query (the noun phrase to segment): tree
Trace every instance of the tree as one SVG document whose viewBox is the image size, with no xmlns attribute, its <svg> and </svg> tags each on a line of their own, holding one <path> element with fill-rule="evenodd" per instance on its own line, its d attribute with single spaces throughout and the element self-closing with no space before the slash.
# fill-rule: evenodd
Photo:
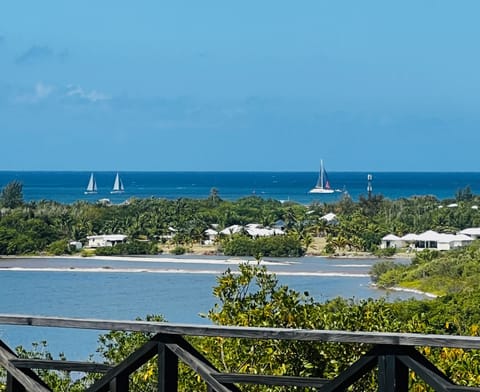
<svg viewBox="0 0 480 392">
<path fill-rule="evenodd" d="M 0 206 L 7 208 L 15 208 L 21 206 L 23 203 L 23 186 L 21 182 L 14 180 L 6 185 L 2 190 L 0 197 Z"/>
</svg>

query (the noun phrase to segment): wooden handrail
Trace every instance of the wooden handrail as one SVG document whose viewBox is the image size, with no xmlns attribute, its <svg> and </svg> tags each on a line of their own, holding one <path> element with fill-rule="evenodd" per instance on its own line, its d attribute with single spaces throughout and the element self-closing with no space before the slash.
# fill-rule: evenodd
<svg viewBox="0 0 480 392">
<path fill-rule="evenodd" d="M 407 346 L 452 347 L 470 349 L 480 349 L 480 337 L 447 335 L 399 333 L 328 330 L 311 330 L 288 328 L 248 327 L 228 326 L 182 324 L 158 322 L 90 319 L 0 314 L 0 324 L 9 325 L 34 326 L 48 327 L 104 330 L 170 334 L 174 335 L 265 339 L 312 341 L 347 343 L 358 343 Z"/>
<path fill-rule="evenodd" d="M 122 362 L 113 366 L 83 362 L 24 359 L 18 358 L 13 351 L 0 340 L 0 366 L 7 370 L 7 390 L 12 391 L 48 391 L 49 389 L 31 369 L 50 369 L 104 373 L 104 375 L 89 387 L 88 392 L 110 392 L 128 391 L 130 374 L 155 356 L 158 366 L 158 391 L 178 391 L 178 361 L 182 362 L 196 373 L 208 386 L 208 390 L 219 392 L 241 392 L 237 385 L 252 384 L 286 386 L 313 387 L 320 391 L 342 391 L 355 383 L 372 370 L 377 369 L 378 390 L 382 392 L 404 392 L 408 390 L 409 370 L 413 371 L 429 385 L 440 391 L 480 391 L 478 387 L 458 386 L 413 346 L 452 347 L 467 349 L 480 349 L 480 337 L 402 333 L 383 333 L 375 332 L 320 330 L 179 324 L 159 322 L 88 319 L 0 314 L 0 325 L 12 325 L 138 332 L 151 333 L 151 338 Z M 331 379 L 290 375 L 273 375 L 234 373 L 222 373 L 187 341 L 187 336 L 207 336 L 212 337 L 285 340 L 368 344 L 371 348 L 336 377 Z"/>
</svg>

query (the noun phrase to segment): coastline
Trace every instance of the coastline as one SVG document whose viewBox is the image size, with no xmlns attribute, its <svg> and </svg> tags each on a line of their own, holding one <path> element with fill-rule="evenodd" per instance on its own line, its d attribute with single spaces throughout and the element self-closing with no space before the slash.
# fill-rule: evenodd
<svg viewBox="0 0 480 392">
<path fill-rule="evenodd" d="M 392 291 L 410 293 L 424 296 L 428 298 L 434 299 L 439 297 L 438 295 L 431 293 L 423 291 L 417 289 L 405 288 L 399 286 L 395 286 L 386 288 L 381 288 L 377 286 L 378 285 L 371 283 L 371 287 L 381 290 Z"/>
</svg>

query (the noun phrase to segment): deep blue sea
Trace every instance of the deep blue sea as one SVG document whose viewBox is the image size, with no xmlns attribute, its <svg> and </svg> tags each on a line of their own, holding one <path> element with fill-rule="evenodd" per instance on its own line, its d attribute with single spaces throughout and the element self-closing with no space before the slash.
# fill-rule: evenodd
<svg viewBox="0 0 480 392">
<path fill-rule="evenodd" d="M 226 200 L 233 200 L 252 195 L 279 200 L 289 200 L 304 204 L 309 204 L 314 201 L 332 202 L 339 199 L 343 193 L 336 193 L 332 195 L 312 195 L 307 193 L 316 183 L 318 175 L 316 172 L 119 172 L 125 187 L 125 194 L 110 194 L 116 172 L 95 172 L 99 192 L 92 195 L 84 195 L 91 172 L 0 171 L 0 187 L 4 187 L 9 181 L 16 180 L 22 181 L 25 200 L 54 200 L 64 203 L 71 203 L 79 200 L 96 201 L 102 198 L 108 198 L 114 203 L 122 202 L 131 197 L 145 198 L 156 197 L 170 199 L 185 198 L 206 198 L 212 188 L 217 188 L 220 197 Z M 395 199 L 417 195 L 433 195 L 442 200 L 454 197 L 459 189 L 470 186 L 474 193 L 480 193 L 480 173 L 472 172 L 377 172 L 329 172 L 329 177 L 332 188 L 347 191 L 354 200 L 358 199 L 359 195 L 365 195 L 367 191 L 367 174 L 373 174 L 373 193 L 381 194 L 390 199 Z"/>
</svg>

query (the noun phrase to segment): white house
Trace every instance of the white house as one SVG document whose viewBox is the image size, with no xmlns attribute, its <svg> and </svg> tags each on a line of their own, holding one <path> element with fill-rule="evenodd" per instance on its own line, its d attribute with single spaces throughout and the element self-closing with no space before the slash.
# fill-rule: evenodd
<svg viewBox="0 0 480 392">
<path fill-rule="evenodd" d="M 463 234 L 454 234 L 438 233 L 434 231 L 429 230 L 415 237 L 415 243 L 414 247 L 418 250 L 429 249 L 444 250 L 448 250 L 468 245 L 474 240 L 470 237 Z"/>
<path fill-rule="evenodd" d="M 405 247 L 406 243 L 403 239 L 393 234 L 388 234 L 382 238 L 380 247 L 383 249 L 390 248 L 401 248 Z"/>
<path fill-rule="evenodd" d="M 207 238 L 204 242 L 205 245 L 209 245 L 213 244 L 215 240 L 218 235 L 218 232 L 215 230 L 210 228 L 206 230 L 205 231 L 204 233 Z"/>
<path fill-rule="evenodd" d="M 334 225 L 338 223 L 338 219 L 336 215 L 337 214 L 331 213 L 327 213 L 329 214 L 324 215 L 319 219 L 321 219 L 325 221 L 329 224 L 333 224 Z"/>
<path fill-rule="evenodd" d="M 477 228 L 468 228 L 463 230 L 459 232 L 459 234 L 463 234 L 469 236 L 474 240 L 479 239 L 480 237 L 480 228 L 476 227 Z"/>
<path fill-rule="evenodd" d="M 75 250 L 79 250 L 82 249 L 82 243 L 79 241 L 70 241 L 69 244 L 70 248 Z"/>
<path fill-rule="evenodd" d="M 126 235 L 118 234 L 111 234 L 107 235 L 97 235 L 87 236 L 88 243 L 88 247 L 92 248 L 105 247 L 110 247 L 115 245 L 119 243 L 123 243 L 127 237 Z"/>
<path fill-rule="evenodd" d="M 237 225 L 233 225 L 226 228 L 221 231 L 220 230 L 220 234 L 227 235 L 231 235 L 243 232 L 245 232 L 252 237 L 261 237 L 277 235 L 282 235 L 286 233 L 280 228 L 273 228 L 263 227 L 262 225 L 255 223 L 250 223 L 245 226 Z"/>
</svg>

